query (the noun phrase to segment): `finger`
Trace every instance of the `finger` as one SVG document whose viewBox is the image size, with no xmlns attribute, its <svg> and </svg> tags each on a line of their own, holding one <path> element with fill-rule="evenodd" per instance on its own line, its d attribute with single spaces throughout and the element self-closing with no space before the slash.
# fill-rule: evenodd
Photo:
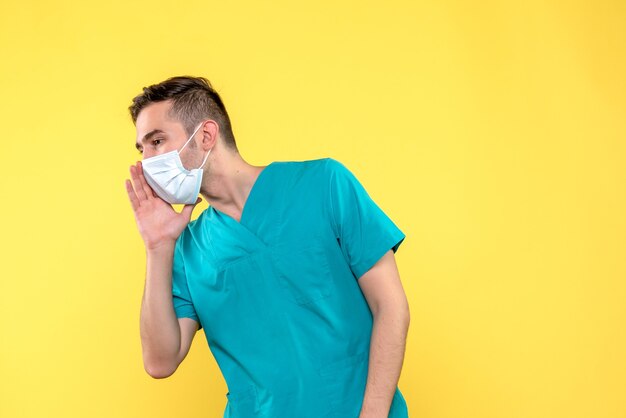
<svg viewBox="0 0 626 418">
<path fill-rule="evenodd" d="M 144 191 L 149 198 L 150 198 L 154 197 L 152 188 L 148 185 L 145 179 L 143 172 L 143 168 L 141 162 L 138 162 L 138 172 L 142 187 Z"/>
<path fill-rule="evenodd" d="M 141 184 L 138 173 L 138 168 L 134 165 L 130 167 L 130 171 L 133 184 L 136 195 L 139 201 L 148 199 L 145 192 L 142 187 Z"/>
<path fill-rule="evenodd" d="M 136 211 L 139 206 L 139 203 L 136 195 L 131 184 L 130 180 L 126 179 L 125 182 L 126 188 L 133 211 Z"/>
</svg>

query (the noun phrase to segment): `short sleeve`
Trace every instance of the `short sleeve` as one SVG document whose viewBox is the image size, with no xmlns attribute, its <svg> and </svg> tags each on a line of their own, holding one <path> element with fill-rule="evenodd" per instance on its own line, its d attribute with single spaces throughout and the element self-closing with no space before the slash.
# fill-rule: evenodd
<svg viewBox="0 0 626 418">
<path fill-rule="evenodd" d="M 330 204 L 331 223 L 342 251 L 354 275 L 358 279 L 365 273 L 390 249 L 395 253 L 406 236 L 372 199 L 352 172 L 343 163 L 328 157 Z"/>
<path fill-rule="evenodd" d="M 188 317 L 198 322 L 199 326 L 198 330 L 203 328 L 195 310 L 190 294 L 187 281 L 182 254 L 180 248 L 182 240 L 182 233 L 176 243 L 174 253 L 172 275 L 172 287 L 173 305 L 177 318 Z"/>
</svg>

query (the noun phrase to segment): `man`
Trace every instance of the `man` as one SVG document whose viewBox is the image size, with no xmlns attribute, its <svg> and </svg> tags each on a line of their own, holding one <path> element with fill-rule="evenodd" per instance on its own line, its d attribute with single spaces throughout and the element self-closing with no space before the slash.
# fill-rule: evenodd
<svg viewBox="0 0 626 418">
<path fill-rule="evenodd" d="M 226 380 L 228 390 L 224 418 L 310 418 L 330 417 L 357 418 L 408 417 L 406 403 L 397 385 L 403 361 L 410 313 L 393 254 L 406 237 L 369 196 L 353 174 L 341 163 L 331 158 L 302 161 L 275 161 L 265 166 L 252 166 L 243 160 L 237 149 L 228 115 L 219 95 L 204 77 L 174 77 L 143 89 L 129 108 L 137 134 L 136 145 L 144 159 L 129 168 L 132 181 L 126 180 L 127 191 L 147 254 L 146 280 L 140 315 L 140 329 L 145 369 L 154 379 L 172 375 L 187 354 L 196 331 L 203 328 L 207 342 Z M 201 201 L 198 192 L 211 204 L 193 222 L 189 222 L 195 205 Z M 171 203 L 185 203 L 180 214 L 173 209 Z"/>
</svg>

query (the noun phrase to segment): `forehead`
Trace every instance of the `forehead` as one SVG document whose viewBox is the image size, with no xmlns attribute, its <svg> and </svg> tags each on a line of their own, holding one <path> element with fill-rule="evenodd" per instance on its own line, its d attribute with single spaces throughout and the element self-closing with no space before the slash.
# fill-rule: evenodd
<svg viewBox="0 0 626 418">
<path fill-rule="evenodd" d="M 137 135 L 136 142 L 140 143 L 143 137 L 150 132 L 156 129 L 162 130 L 166 133 L 174 134 L 184 129 L 178 121 L 172 119 L 168 116 L 168 112 L 171 106 L 171 101 L 162 101 L 160 102 L 152 103 L 141 110 L 137 118 L 135 126 Z"/>
</svg>

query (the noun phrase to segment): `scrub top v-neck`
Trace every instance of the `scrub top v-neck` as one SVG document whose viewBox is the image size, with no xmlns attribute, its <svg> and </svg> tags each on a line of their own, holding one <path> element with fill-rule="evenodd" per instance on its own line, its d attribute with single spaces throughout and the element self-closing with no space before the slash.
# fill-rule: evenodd
<svg viewBox="0 0 626 418">
<path fill-rule="evenodd" d="M 342 163 L 330 157 L 314 160 L 272 162 L 260 172 L 248 195 L 239 221 L 210 206 L 188 225 L 176 242 L 172 279 L 173 302 L 176 316 L 192 318 L 199 323 L 228 387 L 224 418 L 330 417 L 357 418 L 362 404 L 367 376 L 373 317 L 357 280 L 389 250 L 396 252 L 406 236 L 371 198 L 357 179 Z M 389 414 L 390 418 L 408 418 L 407 405 L 400 391 L 396 388 Z"/>
</svg>

